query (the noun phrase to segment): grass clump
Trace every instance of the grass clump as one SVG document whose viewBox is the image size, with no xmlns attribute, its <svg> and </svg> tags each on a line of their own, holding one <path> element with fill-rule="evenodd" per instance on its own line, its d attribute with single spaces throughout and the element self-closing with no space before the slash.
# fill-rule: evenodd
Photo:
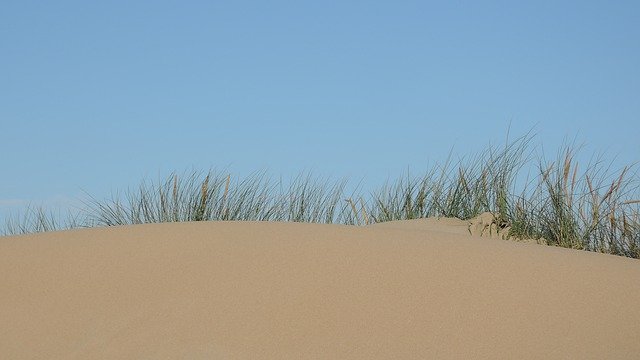
<svg viewBox="0 0 640 360">
<path fill-rule="evenodd" d="M 518 172 L 528 160 L 527 152 L 531 137 L 525 135 L 500 150 L 491 147 L 469 160 L 462 159 L 455 163 L 451 162 L 451 156 L 442 166 L 437 165 L 421 177 L 412 177 L 408 174 L 404 177 L 383 186 L 381 190 L 374 193 L 371 213 L 374 221 L 379 222 L 434 217 L 454 217 L 467 220 L 489 210 L 501 219 L 507 220 L 514 181 Z"/>
<path fill-rule="evenodd" d="M 107 200 L 90 199 L 85 210 L 89 219 L 98 226 L 106 226 L 149 223 L 191 221 L 287 221 L 325 223 L 348 222 L 344 215 L 347 207 L 341 204 L 345 182 L 332 183 L 315 181 L 311 175 L 296 177 L 286 186 L 282 180 L 276 182 L 267 177 L 264 173 L 255 173 L 242 180 L 234 180 L 230 176 L 210 171 L 206 173 L 194 172 L 180 175 L 173 173 L 166 180 L 148 183 L 144 182 L 135 190 L 129 190 L 123 197 L 116 195 Z"/>
<path fill-rule="evenodd" d="M 41 206 L 35 206 L 29 205 L 20 216 L 11 216 L 6 220 L 5 227 L 0 233 L 3 235 L 15 235 L 71 229 L 86 226 L 87 222 L 80 219 L 78 214 L 69 213 L 65 219 L 58 213 L 50 211 Z"/>
<path fill-rule="evenodd" d="M 346 195 L 346 181 L 318 180 L 310 174 L 304 174 L 288 181 L 274 180 L 261 171 L 242 179 L 214 171 L 173 174 L 156 182 L 143 181 L 139 186 L 105 200 L 89 197 L 80 213 L 64 222 L 40 208 L 30 209 L 21 217 L 9 219 L 4 231 L 6 235 L 82 227 L 189 221 L 235 220 L 248 221 L 283 221 L 364 225 L 380 222 L 435 217 L 452 217 L 470 219 L 486 212 L 492 213 L 496 224 L 508 237 L 534 239 L 544 244 L 640 258 L 640 197 L 638 175 L 633 164 L 615 173 L 602 161 L 596 161 L 581 171 L 576 161 L 574 147 L 565 147 L 552 162 L 532 154 L 532 136 L 525 135 L 499 148 L 491 147 L 473 157 L 453 162 L 451 156 L 441 165 L 437 164 L 421 176 L 404 175 L 367 194 L 357 191 Z M 532 159 L 538 160 L 532 179 L 521 184 L 523 171 L 530 168 Z"/>
<path fill-rule="evenodd" d="M 516 237 L 541 239 L 544 244 L 640 258 L 640 216 L 638 209 L 640 194 L 637 173 L 631 173 L 632 167 L 626 167 L 616 173 L 599 161 L 580 172 L 578 165 L 574 160 L 574 150 L 567 146 L 553 162 L 540 162 L 538 182 L 531 194 L 513 198 L 508 218 L 511 224 L 510 235 Z"/>
</svg>

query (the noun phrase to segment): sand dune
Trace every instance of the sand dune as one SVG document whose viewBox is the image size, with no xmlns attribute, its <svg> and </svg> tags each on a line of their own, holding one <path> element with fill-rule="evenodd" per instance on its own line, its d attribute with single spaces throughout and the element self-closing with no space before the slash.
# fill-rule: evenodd
<svg viewBox="0 0 640 360">
<path fill-rule="evenodd" d="M 362 227 L 290 223 L 228 222 L 173 223 L 90 229 L 0 238 L 0 358 L 5 359 L 638 359 L 640 347 L 640 261 L 628 258 L 472 236 L 462 221 L 413 220 Z"/>
</svg>

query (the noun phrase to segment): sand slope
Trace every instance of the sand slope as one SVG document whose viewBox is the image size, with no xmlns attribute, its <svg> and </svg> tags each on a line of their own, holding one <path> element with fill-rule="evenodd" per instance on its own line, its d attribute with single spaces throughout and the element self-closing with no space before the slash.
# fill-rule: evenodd
<svg viewBox="0 0 640 360">
<path fill-rule="evenodd" d="M 160 224 L 79 230 L 0 239 L 0 359 L 472 359 L 638 359 L 640 352 L 640 260 L 470 236 L 461 224 L 417 220 L 361 227 L 289 223 L 213 222 Z"/>
</svg>

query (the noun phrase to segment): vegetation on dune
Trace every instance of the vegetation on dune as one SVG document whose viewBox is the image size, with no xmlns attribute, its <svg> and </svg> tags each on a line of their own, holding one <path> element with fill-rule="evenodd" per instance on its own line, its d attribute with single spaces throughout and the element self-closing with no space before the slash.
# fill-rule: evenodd
<svg viewBox="0 0 640 360">
<path fill-rule="evenodd" d="M 596 161 L 581 171 L 574 159 L 576 151 L 571 147 L 563 148 L 553 162 L 538 158 L 536 175 L 521 186 L 522 171 L 532 164 L 531 136 L 524 136 L 500 148 L 491 147 L 474 157 L 453 163 L 450 158 L 443 164 L 434 166 L 422 176 L 405 175 L 364 196 L 361 192 L 346 193 L 347 181 L 320 181 L 306 173 L 286 183 L 269 177 L 263 172 L 253 174 L 243 179 L 235 179 L 230 175 L 211 171 L 180 174 L 175 173 L 158 182 L 142 182 L 139 187 L 108 199 L 87 198 L 84 208 L 64 221 L 41 208 L 28 208 L 21 216 L 8 219 L 3 234 L 10 235 L 84 227 L 184 221 L 234 220 L 285 221 L 363 225 L 380 222 L 431 217 L 453 217 L 469 219 L 486 212 L 493 213 L 497 224 L 509 229 L 508 237 L 535 239 L 551 245 L 640 258 L 640 189 L 634 165 L 615 173 L 601 161 Z"/>
</svg>

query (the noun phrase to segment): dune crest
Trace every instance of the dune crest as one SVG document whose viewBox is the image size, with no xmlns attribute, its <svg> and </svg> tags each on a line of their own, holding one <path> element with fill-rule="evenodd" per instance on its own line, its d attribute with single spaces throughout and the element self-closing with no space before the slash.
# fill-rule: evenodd
<svg viewBox="0 0 640 360">
<path fill-rule="evenodd" d="M 316 358 L 355 359 L 490 359 L 503 358 L 526 359 L 635 359 L 640 352 L 640 306 L 640 262 L 628 258 L 479 237 L 493 224 L 489 220 L 423 219 L 362 226 L 259 222 L 208 222 L 155 224 L 78 230 L 0 238 L 0 357 L 10 359 L 146 359 L 169 358 L 208 359 L 293 359 Z"/>
<path fill-rule="evenodd" d="M 407 230 L 409 229 L 429 231 L 438 231 L 461 235 L 470 235 L 480 237 L 506 240 L 510 240 L 527 243 L 536 243 L 543 244 L 544 240 L 514 238 L 509 236 L 511 227 L 509 223 L 501 221 L 492 212 L 485 212 L 469 220 L 463 220 L 456 218 L 430 218 L 393 221 L 374 224 L 372 226 L 401 229 Z"/>
</svg>

